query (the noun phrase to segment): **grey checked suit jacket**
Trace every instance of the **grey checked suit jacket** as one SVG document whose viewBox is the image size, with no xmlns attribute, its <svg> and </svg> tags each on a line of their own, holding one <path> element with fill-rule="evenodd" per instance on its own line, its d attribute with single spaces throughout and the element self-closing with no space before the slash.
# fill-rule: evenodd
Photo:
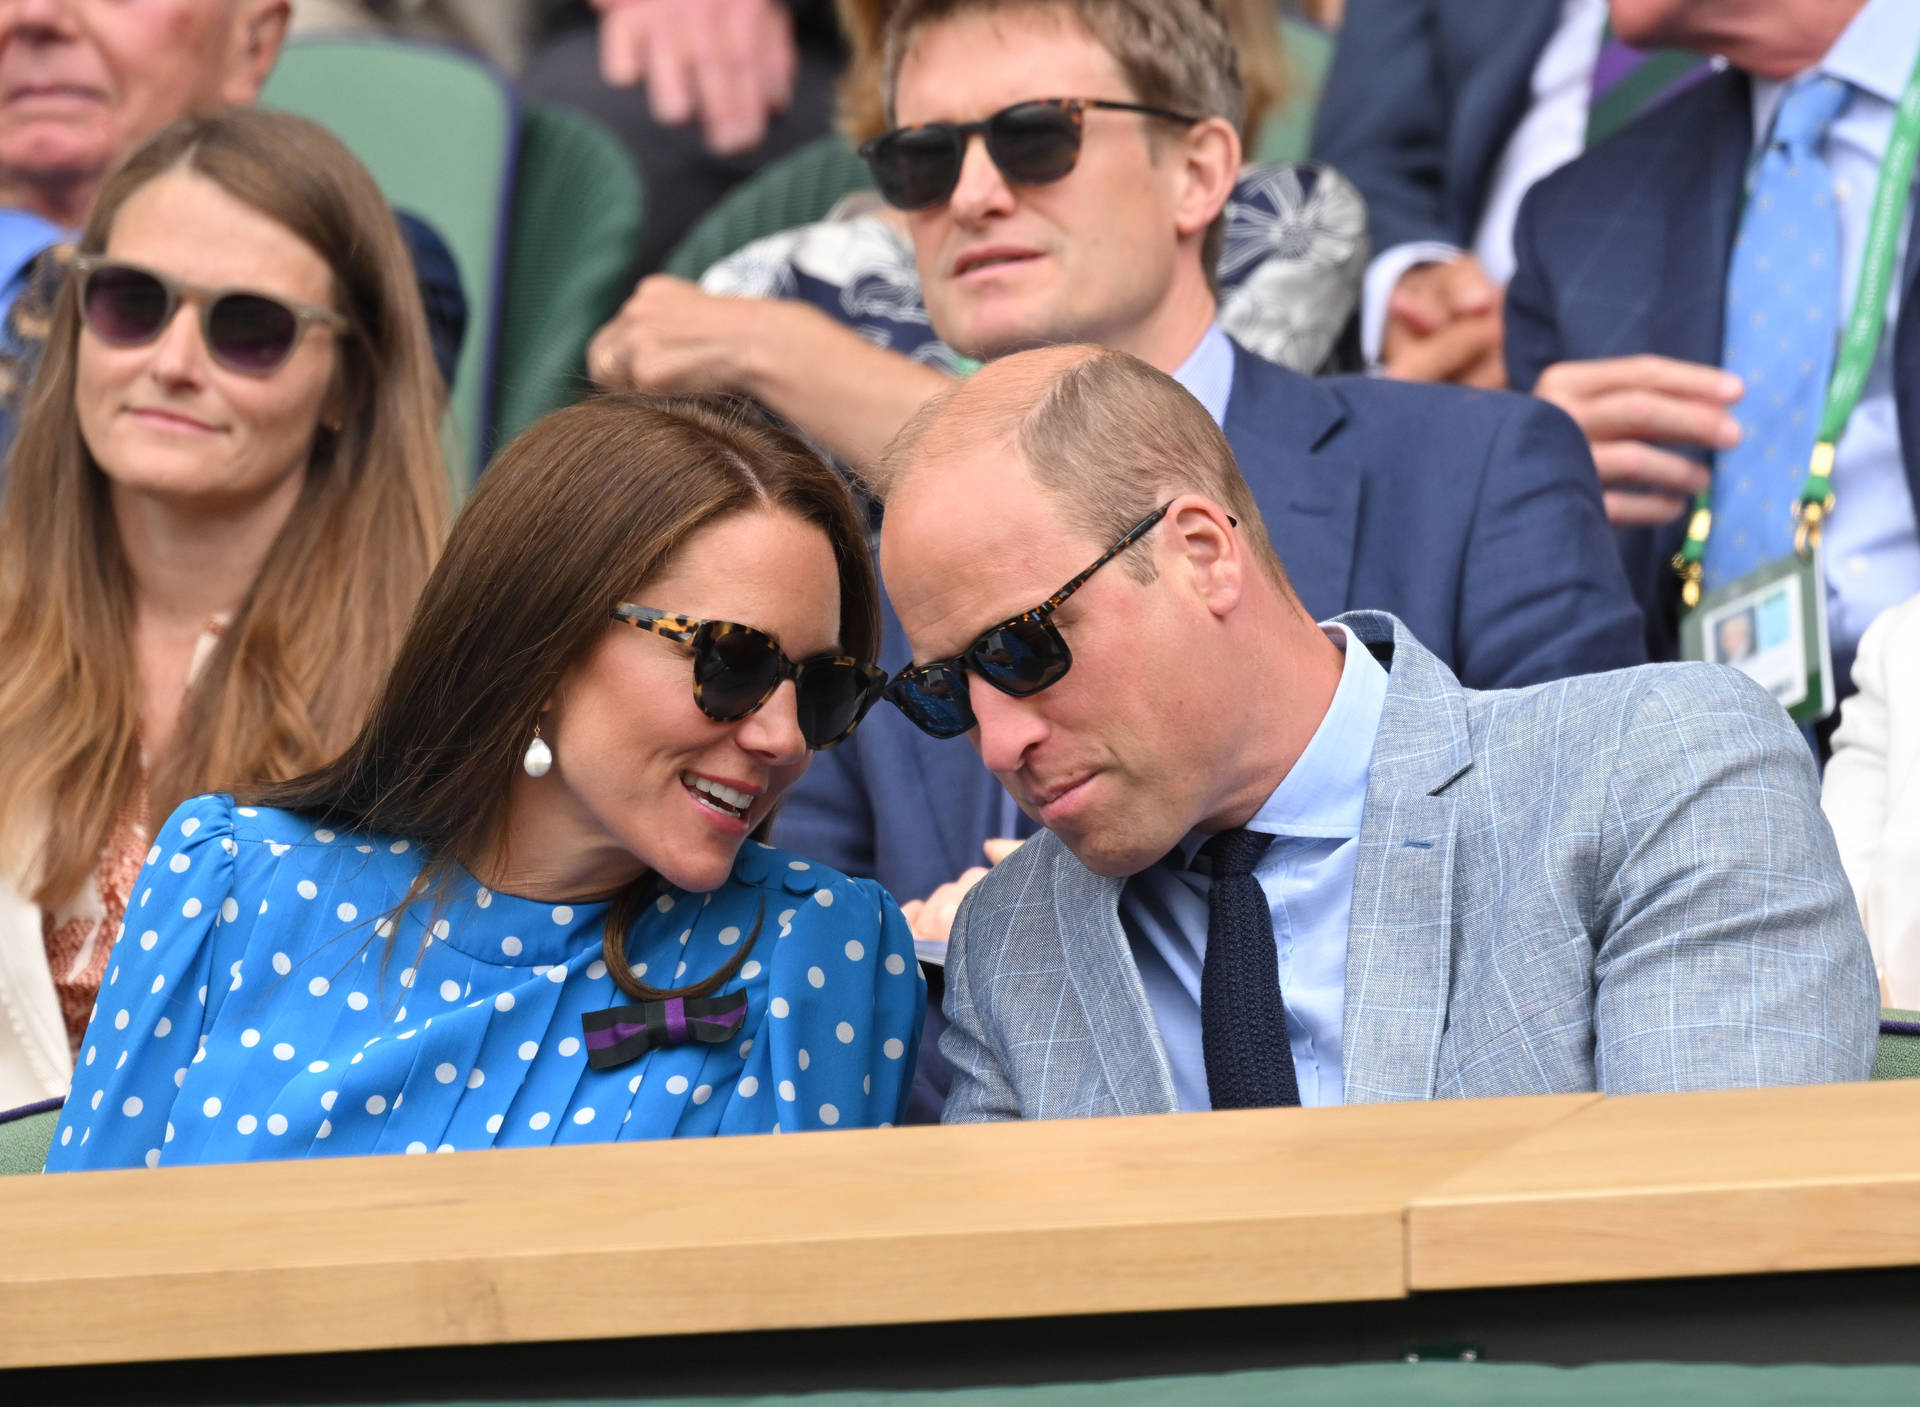
<svg viewBox="0 0 1920 1407">
<path fill-rule="evenodd" d="M 1343 1087 L 1347 1103 L 1599 1090 L 1619 1093 L 1856 1080 L 1869 1076 L 1877 1035 L 1877 987 L 1867 942 L 1826 820 L 1810 750 L 1775 701 L 1738 672 L 1700 663 L 1649 666 L 1507 691 L 1469 692 L 1389 614 L 1361 611 L 1339 617 L 1391 668 L 1388 695 L 1375 747 L 1359 844 L 1345 971 Z M 1093 876 L 1056 837 L 1042 833 L 988 875 L 959 909 L 948 959 L 945 1052 L 957 1072 L 943 1117 L 950 1122 L 1172 1112 L 1177 1106 L 1170 1070 L 1117 910 L 1123 880 Z"/>
</svg>

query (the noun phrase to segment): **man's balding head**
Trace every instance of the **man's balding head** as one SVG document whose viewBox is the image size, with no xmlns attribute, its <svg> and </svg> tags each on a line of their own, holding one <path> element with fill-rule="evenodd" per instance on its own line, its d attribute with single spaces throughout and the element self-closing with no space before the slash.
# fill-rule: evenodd
<svg viewBox="0 0 1920 1407">
<path fill-rule="evenodd" d="M 923 475 L 941 473 L 941 466 L 988 445 L 1006 448 L 1009 473 L 1026 473 L 1074 528 L 1090 540 L 1110 541 L 1178 491 L 1202 493 L 1239 521 L 1246 544 L 1278 580 L 1285 581 L 1256 504 L 1223 433 L 1200 403 L 1172 378 L 1127 353 L 1089 345 L 1068 345 L 1040 349 L 1000 359 L 932 399 L 900 431 L 873 472 L 876 488 L 889 503 Z"/>
<path fill-rule="evenodd" d="M 17 0 L 0 6 L 0 204 L 31 211 L 69 229 L 82 224 L 105 172 L 157 132 L 180 117 L 253 103 L 278 56 L 290 11 L 290 0 Z"/>
<path fill-rule="evenodd" d="M 881 462 L 887 500 L 880 555 L 887 588 L 918 662 L 951 658 L 1002 622 L 1038 612 L 1072 654 L 1068 672 L 1039 693 L 1013 699 L 968 673 L 974 745 L 1025 811 L 1057 834 L 1097 873 L 1124 876 L 1151 863 L 1194 827 L 1239 824 L 1272 789 L 1323 714 L 1339 671 L 1339 657 L 1290 592 L 1226 443 L 1206 411 L 1172 380 L 1126 354 L 1088 347 L 1060 347 L 1019 354 L 991 365 L 922 409 Z M 1137 540 L 1060 602 L 1059 591 L 1158 509 L 1164 514 Z"/>
</svg>

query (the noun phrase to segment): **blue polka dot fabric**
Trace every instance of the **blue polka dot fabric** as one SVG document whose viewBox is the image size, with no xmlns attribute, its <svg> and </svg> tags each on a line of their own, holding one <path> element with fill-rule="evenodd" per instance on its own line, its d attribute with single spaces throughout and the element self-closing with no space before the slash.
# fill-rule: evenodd
<svg viewBox="0 0 1920 1407">
<path fill-rule="evenodd" d="M 884 1125 L 896 1120 L 909 1090 L 927 993 L 901 912 L 881 888 L 748 840 L 726 885 L 710 894 L 664 891 L 629 932 L 628 961 L 649 986 L 681 986 L 723 966 L 760 923 L 751 956 L 719 993 L 747 992 L 744 1026 L 723 1043 L 668 1046 L 615 1069 L 589 1069 L 580 1017 L 627 1001 L 601 960 L 604 903 L 568 907 L 491 892 L 465 874 L 448 901 L 420 900 L 390 919 L 423 863 L 408 840 L 331 831 L 289 812 L 239 806 L 217 794 L 187 801 L 159 831 L 113 952 L 47 1166 L 49 1171 L 468 1149 Z"/>
</svg>

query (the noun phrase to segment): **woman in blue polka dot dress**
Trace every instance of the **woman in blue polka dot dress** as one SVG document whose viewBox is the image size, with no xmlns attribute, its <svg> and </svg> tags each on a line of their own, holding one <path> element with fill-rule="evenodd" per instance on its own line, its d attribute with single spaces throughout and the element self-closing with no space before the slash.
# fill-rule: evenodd
<svg viewBox="0 0 1920 1407">
<path fill-rule="evenodd" d="M 926 997 L 907 926 L 888 894 L 753 839 L 815 750 L 844 738 L 876 696 L 877 592 L 860 520 L 838 478 L 789 435 L 698 405 L 609 396 L 548 417 L 502 454 L 462 515 L 366 728 L 329 768 L 240 803 L 222 794 L 191 799 L 161 826 L 111 958 L 47 1170 L 386 1153 L 887 1125 L 906 1103 Z"/>
</svg>

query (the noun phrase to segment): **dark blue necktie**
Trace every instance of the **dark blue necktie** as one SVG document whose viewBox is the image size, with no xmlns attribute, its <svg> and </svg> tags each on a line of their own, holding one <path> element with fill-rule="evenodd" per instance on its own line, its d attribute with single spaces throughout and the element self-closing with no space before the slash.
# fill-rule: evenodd
<svg viewBox="0 0 1920 1407">
<path fill-rule="evenodd" d="M 1270 907 L 1252 871 L 1273 837 L 1243 828 L 1218 834 L 1202 848 L 1212 861 L 1207 950 L 1202 972 L 1201 997 L 1202 1041 L 1210 1099 L 1214 1109 L 1296 1106 L 1300 1101 L 1279 980 Z"/>
</svg>

